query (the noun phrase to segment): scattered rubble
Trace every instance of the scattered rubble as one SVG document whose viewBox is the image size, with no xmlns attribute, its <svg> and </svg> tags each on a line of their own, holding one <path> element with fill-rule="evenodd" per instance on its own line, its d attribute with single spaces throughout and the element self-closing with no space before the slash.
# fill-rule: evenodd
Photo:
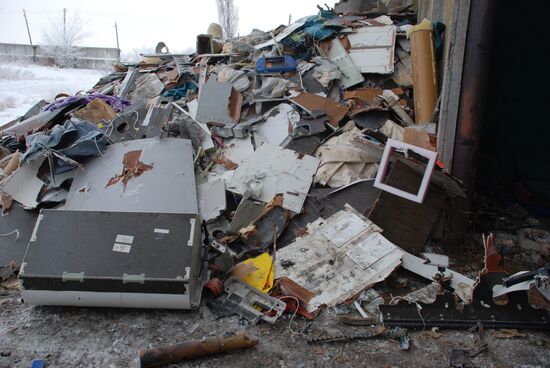
<svg viewBox="0 0 550 368">
<path fill-rule="evenodd" d="M 237 314 L 242 324 L 279 323 L 284 314 L 313 321 L 326 309 L 342 315 L 334 323 L 364 327 L 360 332 L 300 333 L 311 343 L 386 337 L 398 341 L 403 350 L 410 349 L 408 329 L 431 329 L 425 336 L 439 340 L 442 329 L 467 329 L 479 322 L 500 338 L 525 337 L 515 329 L 549 330 L 550 288 L 547 261 L 550 254 L 550 232 L 530 227 L 508 234 L 483 235 L 484 267 L 476 272 L 458 270 L 456 249 L 466 241 L 469 210 L 466 189 L 438 162 L 436 116 L 438 107 L 437 61 L 432 23 L 405 8 L 395 16 L 364 13 L 341 15 L 328 8 L 285 27 L 226 40 L 212 33 L 197 35 L 197 53 L 179 56 L 165 52 L 145 56 L 139 63 L 116 63 L 115 70 L 85 93 L 38 103 L 25 117 L 3 129 L 0 144 L 1 237 L 0 280 L 2 286 L 17 277 L 24 302 L 33 305 L 185 309 L 208 308 L 219 318 Z M 172 346 L 139 351 L 141 367 L 150 367 L 253 346 L 260 341 L 240 332 Z M 506 274 L 506 252 L 517 252 L 538 266 L 510 276 Z M 483 350 L 453 349 L 450 366 L 472 366 L 471 359 Z M 387 279 L 401 271 L 404 292 L 393 290 Z M 354 7 L 344 0 L 336 9 Z"/>
</svg>

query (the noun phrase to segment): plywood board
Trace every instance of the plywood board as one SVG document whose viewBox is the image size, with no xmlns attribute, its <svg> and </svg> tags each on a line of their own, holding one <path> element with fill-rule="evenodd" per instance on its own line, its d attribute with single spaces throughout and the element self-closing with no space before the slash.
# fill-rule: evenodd
<svg viewBox="0 0 550 368">
<path fill-rule="evenodd" d="M 372 221 L 384 229 L 384 236 L 393 243 L 408 251 L 417 254 L 421 252 L 446 202 L 447 196 L 443 190 L 435 185 L 430 185 L 423 203 L 420 204 L 387 192 L 382 192 L 368 217 Z M 396 186 L 403 190 L 410 192 L 416 192 L 423 176 L 397 159 L 386 181 L 389 185 Z"/>
</svg>

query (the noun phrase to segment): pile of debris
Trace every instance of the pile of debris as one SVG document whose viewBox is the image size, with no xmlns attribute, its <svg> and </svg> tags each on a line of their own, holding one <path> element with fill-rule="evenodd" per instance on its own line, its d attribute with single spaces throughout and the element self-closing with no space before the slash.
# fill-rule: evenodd
<svg viewBox="0 0 550 368">
<path fill-rule="evenodd" d="M 386 335 L 400 339 L 404 348 L 409 345 L 402 328 L 468 328 L 479 322 L 490 328 L 549 328 L 547 308 L 550 291 L 547 268 L 506 278 L 491 235 L 485 239 L 485 268 L 478 274 L 464 275 L 449 268 L 450 258 L 432 251 L 461 245 L 468 230 L 468 200 L 462 185 L 447 174 L 436 153 L 438 91 L 436 62 L 442 27 L 425 20 L 417 22 L 415 13 L 405 8 L 391 16 L 337 15 L 332 9 L 319 9 L 319 13 L 267 32 L 255 31 L 247 36 L 222 41 L 219 27 L 211 26 L 208 34 L 198 35 L 195 55 L 145 54 L 139 63 L 116 63 L 116 71 L 100 79 L 91 90 L 74 96 L 58 95 L 52 103 L 42 101 L 17 120 L 4 127 L 0 143 L 0 170 L 2 251 L 14 261 L 1 271 L 2 280 L 17 273 L 24 302 L 39 305 L 99 306 L 188 309 L 201 307 L 201 296 L 217 316 L 239 314 L 245 321 L 274 323 L 285 312 L 312 320 L 325 308 L 335 308 L 338 313 L 359 313 L 360 318 L 343 318 L 348 324 L 380 325 L 357 336 L 311 335 L 312 342 Z M 403 295 L 377 292 L 374 288 L 400 269 L 428 280 L 417 291 Z M 241 335 L 232 338 L 249 347 L 256 344 Z M 149 360 L 154 352 L 143 352 L 142 359 Z"/>
</svg>

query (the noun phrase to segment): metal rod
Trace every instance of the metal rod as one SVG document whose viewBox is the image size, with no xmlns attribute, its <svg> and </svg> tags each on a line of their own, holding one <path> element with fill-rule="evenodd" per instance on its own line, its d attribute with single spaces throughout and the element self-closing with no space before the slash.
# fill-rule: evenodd
<svg viewBox="0 0 550 368">
<path fill-rule="evenodd" d="M 119 55 L 119 60 L 120 58 L 120 54 L 119 39 L 117 23 L 115 20 L 114 27 L 115 25 L 116 42 Z"/>
<path fill-rule="evenodd" d="M 63 39 L 64 47 L 67 47 L 66 27 L 66 8 L 64 8 L 63 11 Z"/>
</svg>

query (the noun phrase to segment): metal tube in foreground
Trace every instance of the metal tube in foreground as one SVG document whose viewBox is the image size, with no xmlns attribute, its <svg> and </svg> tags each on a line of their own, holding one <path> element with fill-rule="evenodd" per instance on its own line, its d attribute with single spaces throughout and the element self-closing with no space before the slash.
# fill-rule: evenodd
<svg viewBox="0 0 550 368">
<path fill-rule="evenodd" d="M 249 348 L 257 345 L 259 341 L 251 338 L 241 330 L 239 332 L 221 335 L 198 340 L 194 340 L 179 344 L 158 348 L 144 349 L 139 351 L 140 364 L 141 368 L 159 367 L 185 360 L 197 358 L 231 351 L 241 349 Z"/>
</svg>

